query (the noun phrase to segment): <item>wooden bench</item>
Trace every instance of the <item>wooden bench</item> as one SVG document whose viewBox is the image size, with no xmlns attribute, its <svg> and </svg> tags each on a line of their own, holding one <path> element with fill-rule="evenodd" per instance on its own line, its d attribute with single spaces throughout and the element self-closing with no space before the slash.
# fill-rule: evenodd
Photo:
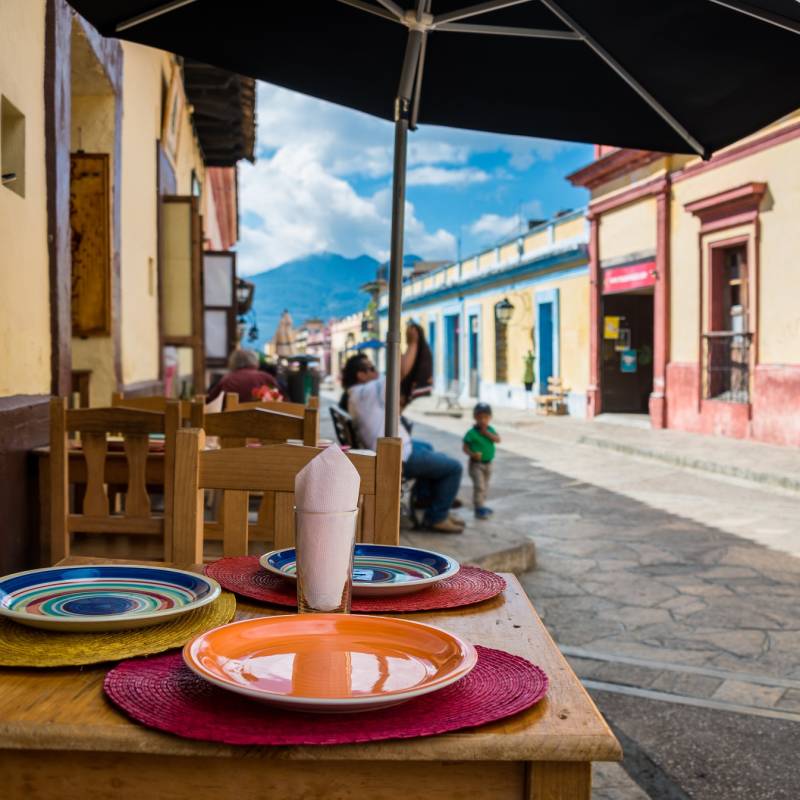
<svg viewBox="0 0 800 800">
<path fill-rule="evenodd" d="M 561 378 L 554 376 L 550 376 L 547 382 L 547 394 L 535 396 L 536 409 L 537 413 L 543 415 L 565 415 L 567 412 L 567 396 L 569 392 L 569 387 L 565 386 Z"/>
</svg>

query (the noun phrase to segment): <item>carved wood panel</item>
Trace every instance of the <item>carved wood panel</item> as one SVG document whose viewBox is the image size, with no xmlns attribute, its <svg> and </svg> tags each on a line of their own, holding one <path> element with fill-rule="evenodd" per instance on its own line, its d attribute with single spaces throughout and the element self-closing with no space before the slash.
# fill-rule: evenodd
<svg viewBox="0 0 800 800">
<path fill-rule="evenodd" d="M 76 153 L 71 155 L 70 186 L 70 211 L 72 274 L 71 316 L 73 336 L 107 336 L 111 334 L 111 286 L 109 188 L 109 158 L 107 154 L 92 154 Z"/>
</svg>

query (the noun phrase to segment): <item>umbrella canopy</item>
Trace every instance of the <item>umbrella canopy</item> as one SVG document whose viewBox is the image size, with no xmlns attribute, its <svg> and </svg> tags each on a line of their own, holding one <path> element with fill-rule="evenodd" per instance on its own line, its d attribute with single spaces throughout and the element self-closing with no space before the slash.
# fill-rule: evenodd
<svg viewBox="0 0 800 800">
<path fill-rule="evenodd" d="M 800 4 L 795 0 L 489 0 L 472 4 L 467 0 L 302 0 L 254 3 L 250 0 L 71 0 L 71 4 L 103 33 L 156 47 L 396 121 L 387 348 L 386 434 L 396 436 L 398 423 L 400 325 L 407 132 L 420 122 L 505 133 L 547 137 L 670 152 L 696 152 L 704 157 L 800 107 Z"/>
<path fill-rule="evenodd" d="M 368 349 L 379 349 L 385 346 L 382 341 L 375 339 L 370 339 L 357 344 L 350 349 L 357 351 L 362 351 Z"/>
</svg>

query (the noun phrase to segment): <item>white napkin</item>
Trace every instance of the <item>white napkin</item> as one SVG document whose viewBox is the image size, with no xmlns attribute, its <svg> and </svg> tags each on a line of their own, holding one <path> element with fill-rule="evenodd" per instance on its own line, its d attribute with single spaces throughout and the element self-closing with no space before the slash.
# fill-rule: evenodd
<svg viewBox="0 0 800 800">
<path fill-rule="evenodd" d="M 295 481 L 295 505 L 298 510 L 309 512 L 337 512 L 354 510 L 357 506 L 360 486 L 360 477 L 358 471 L 339 447 L 329 446 L 307 464 L 297 475 Z"/>
<path fill-rule="evenodd" d="M 341 605 L 343 590 L 351 574 L 355 527 L 353 515 L 341 512 L 352 512 L 357 508 L 360 480 L 359 473 L 339 447 L 331 446 L 321 452 L 298 473 L 295 480 L 296 534 L 297 578 L 306 601 L 317 611 L 333 611 Z"/>
</svg>

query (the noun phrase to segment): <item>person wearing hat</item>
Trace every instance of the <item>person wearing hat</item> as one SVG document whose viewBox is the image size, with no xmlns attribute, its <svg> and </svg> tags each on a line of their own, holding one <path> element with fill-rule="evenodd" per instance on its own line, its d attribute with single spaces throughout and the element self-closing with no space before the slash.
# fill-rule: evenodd
<svg viewBox="0 0 800 800">
<path fill-rule="evenodd" d="M 463 451 L 469 458 L 469 473 L 473 483 L 473 495 L 474 511 L 476 519 L 487 519 L 493 512 L 486 504 L 486 499 L 492 472 L 492 464 L 495 454 L 495 445 L 500 442 L 500 437 L 491 426 L 492 410 L 488 403 L 480 402 L 473 409 L 474 424 L 463 438 Z"/>
</svg>

